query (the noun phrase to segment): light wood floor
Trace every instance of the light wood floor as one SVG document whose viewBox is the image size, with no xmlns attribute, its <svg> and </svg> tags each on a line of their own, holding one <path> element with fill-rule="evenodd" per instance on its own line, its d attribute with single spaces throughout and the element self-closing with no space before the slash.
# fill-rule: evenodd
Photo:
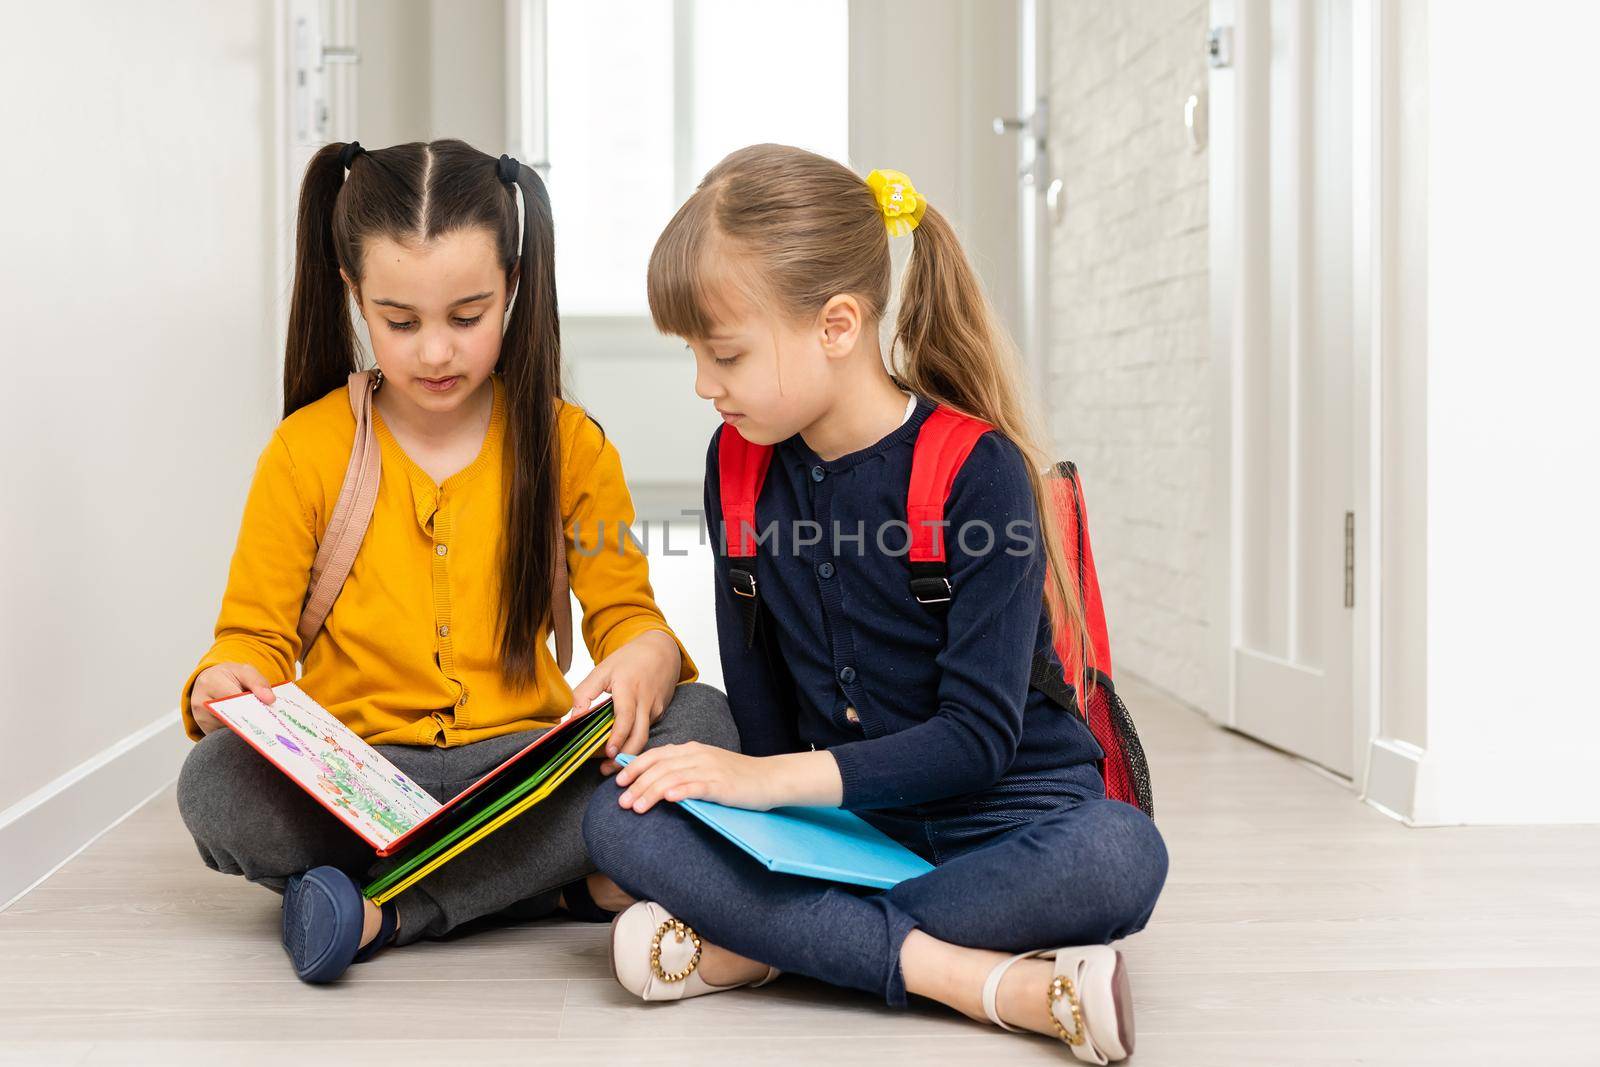
<svg viewBox="0 0 1600 1067">
<path fill-rule="evenodd" d="M 1271 751 L 1221 730 L 1146 688 L 1124 686 L 1152 754 L 1160 820 L 1173 856 L 1169 885 L 1149 929 L 1126 943 L 1138 1006 L 1139 1064 L 1600 1063 L 1600 829 L 1407 829 L 1360 805 L 1349 792 Z M 623 994 L 608 977 L 603 927 L 545 922 L 394 952 L 330 989 L 296 982 L 278 945 L 276 896 L 203 868 L 179 821 L 169 789 L 0 916 L 0 1064 L 475 1063 L 1062 1063 L 1065 1049 L 1046 1039 L 1000 1033 L 927 1004 L 904 1014 L 800 978 L 678 1005 L 641 1005 Z"/>
</svg>

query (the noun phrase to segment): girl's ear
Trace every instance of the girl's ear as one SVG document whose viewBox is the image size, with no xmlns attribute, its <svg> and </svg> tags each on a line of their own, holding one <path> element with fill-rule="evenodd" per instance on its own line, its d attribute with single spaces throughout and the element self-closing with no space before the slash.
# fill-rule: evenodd
<svg viewBox="0 0 1600 1067">
<path fill-rule="evenodd" d="M 863 316 L 859 302 L 853 295 L 839 294 L 831 298 L 824 306 L 819 316 L 823 353 L 831 358 L 841 358 L 850 354 L 860 339 L 863 322 Z"/>
<path fill-rule="evenodd" d="M 347 288 L 350 294 L 355 301 L 359 311 L 361 304 L 361 297 L 358 283 L 342 268 L 339 273 Z"/>
</svg>

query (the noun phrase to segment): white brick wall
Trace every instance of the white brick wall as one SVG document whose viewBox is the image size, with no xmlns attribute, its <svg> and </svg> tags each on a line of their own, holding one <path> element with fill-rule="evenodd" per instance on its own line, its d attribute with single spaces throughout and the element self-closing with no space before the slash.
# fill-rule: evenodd
<svg viewBox="0 0 1600 1067">
<path fill-rule="evenodd" d="M 1049 7 L 1051 124 L 1048 135 L 1053 175 L 1064 180 L 1065 212 L 1050 237 L 1048 376 L 1053 438 L 1059 453 L 1081 467 L 1118 672 L 1130 671 L 1197 705 L 1207 691 L 1202 659 L 1208 618 L 1204 572 L 1208 523 L 1214 519 L 1207 497 L 1211 419 L 1207 343 L 1207 156 L 1191 153 L 1182 119 L 1184 99 L 1204 82 L 1208 5 L 1202 0 L 1074 0 Z"/>
</svg>

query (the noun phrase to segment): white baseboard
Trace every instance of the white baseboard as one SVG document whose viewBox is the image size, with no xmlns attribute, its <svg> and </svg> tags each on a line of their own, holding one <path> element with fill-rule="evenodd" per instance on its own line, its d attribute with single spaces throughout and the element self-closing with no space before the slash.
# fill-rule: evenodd
<svg viewBox="0 0 1600 1067">
<path fill-rule="evenodd" d="M 1377 809 L 1412 826 L 1600 824 L 1600 760 L 1589 753 L 1563 754 L 1540 753 L 1531 758 L 1525 748 L 1487 746 L 1469 751 L 1424 750 L 1401 740 L 1379 738 L 1370 743 L 1368 785 L 1362 798 Z"/>
<path fill-rule="evenodd" d="M 189 745 L 177 713 L 169 712 L 0 812 L 0 855 L 6 858 L 0 869 L 0 911 L 4 910 L 83 849 L 174 781 Z"/>
<path fill-rule="evenodd" d="M 1410 823 L 1415 810 L 1417 783 L 1420 765 L 1425 754 L 1423 750 L 1407 742 L 1386 738 L 1377 738 L 1370 743 L 1366 786 L 1362 799 L 1391 817 Z"/>
</svg>

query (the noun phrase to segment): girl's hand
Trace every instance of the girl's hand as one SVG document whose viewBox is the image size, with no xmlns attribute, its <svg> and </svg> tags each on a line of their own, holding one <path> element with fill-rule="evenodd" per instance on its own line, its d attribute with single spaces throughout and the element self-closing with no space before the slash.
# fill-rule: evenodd
<svg viewBox="0 0 1600 1067">
<path fill-rule="evenodd" d="M 215 665 L 201 672 L 196 678 L 191 691 L 190 712 L 202 734 L 209 734 L 223 725 L 205 706 L 205 702 L 238 695 L 248 690 L 263 703 L 270 704 L 277 698 L 270 684 L 257 668 L 246 664 L 229 662 Z"/>
<path fill-rule="evenodd" d="M 616 782 L 625 788 L 620 798 L 621 806 L 642 814 L 660 800 L 705 799 L 728 806 L 763 811 L 777 805 L 770 786 L 775 776 L 771 758 L 753 757 L 695 742 L 656 747 L 644 752 L 617 773 Z"/>
<path fill-rule="evenodd" d="M 574 709 L 580 715 L 586 712 L 602 692 L 610 692 L 613 701 L 614 723 L 606 748 L 607 760 L 601 765 L 602 774 L 615 772 L 617 764 L 610 758 L 621 752 L 636 754 L 642 751 L 648 739 L 651 725 L 659 720 L 672 699 L 682 666 L 678 645 L 670 634 L 653 629 L 641 634 L 601 661 L 573 691 Z"/>
</svg>

